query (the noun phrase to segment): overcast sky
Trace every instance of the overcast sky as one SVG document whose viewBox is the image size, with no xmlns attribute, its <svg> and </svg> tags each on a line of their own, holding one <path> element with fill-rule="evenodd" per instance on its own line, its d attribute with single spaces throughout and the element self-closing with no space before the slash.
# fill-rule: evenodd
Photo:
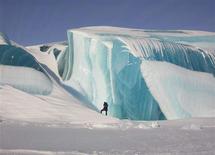
<svg viewBox="0 0 215 155">
<path fill-rule="evenodd" d="M 6 33 L 10 39 L 23 45 L 28 45 L 58 41 L 67 40 L 66 32 L 68 29 L 86 26 L 103 25 L 126 27 L 149 29 L 189 29 L 198 30 L 215 31 L 215 0 L 0 0 L 0 31 Z"/>
</svg>

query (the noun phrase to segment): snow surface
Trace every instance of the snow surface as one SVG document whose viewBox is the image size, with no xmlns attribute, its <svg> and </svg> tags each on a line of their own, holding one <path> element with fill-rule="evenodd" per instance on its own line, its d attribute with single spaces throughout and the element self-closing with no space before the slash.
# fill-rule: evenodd
<svg viewBox="0 0 215 155">
<path fill-rule="evenodd" d="M 10 42 L 8 38 L 2 33 L 0 31 L 0 45 L 5 45 L 10 44 Z"/>
<path fill-rule="evenodd" d="M 45 53 L 39 52 L 39 48 L 37 47 L 32 46 L 34 47 L 30 48 L 28 47 L 29 50 L 28 50 L 36 59 L 40 61 L 40 63 L 44 64 L 58 76 L 58 70 L 56 60 L 53 54 L 51 53 L 43 52 Z"/>
<path fill-rule="evenodd" d="M 27 122 L 58 124 L 71 124 L 94 123 L 114 123 L 118 120 L 113 118 L 108 118 L 82 105 L 84 103 L 80 103 L 80 101 L 73 97 L 63 90 L 54 86 L 51 94 L 47 96 L 41 95 L 33 95 L 19 90 L 9 86 L 4 86 L 0 88 L 1 102 L 1 107 L 0 112 L 2 120 L 7 120 Z M 12 96 L 14 97 L 7 97 Z"/>
<path fill-rule="evenodd" d="M 67 44 L 66 42 L 58 42 L 60 43 L 55 43 L 45 44 L 30 46 L 26 47 L 30 53 L 42 63 L 48 66 L 49 70 L 50 69 L 58 76 L 60 72 L 60 65 L 62 64 L 58 64 L 59 61 L 59 63 L 64 61 L 65 60 L 60 61 L 61 54 L 63 54 L 65 50 L 67 50 L 68 45 Z M 40 51 L 40 47 L 43 47 L 41 46 L 45 46 L 50 47 L 44 52 Z M 55 53 L 58 52 L 59 50 L 59 53 Z"/>
<path fill-rule="evenodd" d="M 145 154 L 150 155 L 158 155 L 156 154 L 167 155 L 171 154 L 178 155 L 212 155 L 215 151 L 215 118 L 199 119 L 192 119 L 168 121 L 158 121 L 159 127 L 153 128 L 153 122 L 149 121 L 150 122 L 121 121 L 116 125 L 108 125 L 113 128 L 109 128 L 106 126 L 98 127 L 88 124 L 84 124 L 80 126 L 67 126 L 66 124 L 58 126 L 41 124 L 15 123 L 9 123 L 3 122 L 0 124 L 1 132 L 1 141 L 0 139 L 1 147 L 0 154 L 3 155 L 13 154 L 32 155 L 53 155 L 57 154 L 62 155 L 108 155 L 106 154 L 115 155 L 141 155 Z"/>
<path fill-rule="evenodd" d="M 214 105 L 215 97 L 215 79 L 213 75 L 208 73 L 192 71 L 167 62 L 163 62 L 143 61 L 141 65 L 141 69 L 143 76 L 150 91 L 159 103 L 159 105 L 164 113 L 167 119 L 175 119 L 191 117 L 211 117 L 209 116 L 215 117 L 215 103 Z"/>
<path fill-rule="evenodd" d="M 215 51 L 215 44 L 214 46 L 215 38 L 215 32 L 200 31 L 186 30 L 150 30 L 140 29 L 122 28 L 118 27 L 102 26 L 94 26 L 90 27 L 85 27 L 77 29 L 72 29 L 68 31 L 80 31 L 85 33 L 85 35 L 88 34 L 96 36 L 99 34 L 113 36 L 117 36 L 121 37 L 122 36 L 140 38 L 152 38 L 157 40 L 161 40 L 185 44 L 188 45 L 192 45 L 199 48 L 203 49 L 209 52 L 214 53 Z"/>
<path fill-rule="evenodd" d="M 47 95 L 52 92 L 52 83 L 50 79 L 43 73 L 41 72 L 28 67 L 20 67 L 14 66 L 0 65 L 0 72 L 1 76 L 0 81 L 0 85 L 8 85 L 8 84 L 18 89 L 28 92 L 32 94 L 36 94 Z"/>
</svg>

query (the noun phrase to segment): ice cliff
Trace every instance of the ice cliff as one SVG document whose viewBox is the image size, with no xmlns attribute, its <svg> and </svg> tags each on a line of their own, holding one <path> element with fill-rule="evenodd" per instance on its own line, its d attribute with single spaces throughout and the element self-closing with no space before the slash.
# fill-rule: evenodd
<svg viewBox="0 0 215 155">
<path fill-rule="evenodd" d="M 215 95 L 214 79 L 215 71 L 215 56 L 214 52 L 215 46 L 215 33 L 192 31 L 164 31 L 142 30 L 129 29 L 109 27 L 88 27 L 84 28 L 68 30 L 68 40 L 69 50 L 62 54 L 62 59 L 67 60 L 63 62 L 65 67 L 61 67 L 62 77 L 68 85 L 73 85 L 74 81 L 78 84 L 81 92 L 100 109 L 105 100 L 110 104 L 110 111 L 111 115 L 121 118 L 150 120 L 159 119 L 171 119 L 192 117 L 215 116 L 215 103 L 214 105 Z M 150 65 L 144 65 L 148 61 Z"/>
</svg>

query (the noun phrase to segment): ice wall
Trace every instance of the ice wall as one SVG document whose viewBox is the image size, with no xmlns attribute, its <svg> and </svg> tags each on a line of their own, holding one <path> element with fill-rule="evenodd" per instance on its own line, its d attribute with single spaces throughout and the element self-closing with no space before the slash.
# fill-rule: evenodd
<svg viewBox="0 0 215 155">
<path fill-rule="evenodd" d="M 152 120 L 155 119 L 163 119 L 167 116 L 167 119 L 176 118 L 168 114 L 168 112 L 161 108 L 160 101 L 149 88 L 141 71 L 141 64 L 145 61 L 153 61 L 168 62 L 190 70 L 212 74 L 215 74 L 215 60 L 214 53 L 210 51 L 206 51 L 204 48 L 195 47 L 182 39 L 190 36 L 203 37 L 215 38 L 214 34 L 197 33 L 186 31 L 158 31 L 160 32 L 104 27 L 93 27 L 89 28 L 83 28 L 68 31 L 68 38 L 69 50 L 64 54 L 66 58 L 64 64 L 65 66 L 63 79 L 68 83 L 78 83 L 82 92 L 100 109 L 104 101 L 108 102 L 110 106 L 110 111 L 111 115 L 121 118 L 138 119 Z M 164 34 L 169 36 L 180 37 L 180 42 L 177 40 L 169 40 L 164 37 L 162 37 Z M 201 40 L 193 41 L 191 42 L 202 46 Z M 182 113 L 176 117 L 179 118 L 184 118 L 185 114 Z M 185 117 L 199 116 L 192 113 Z M 179 109 L 176 106 L 171 108 Z M 173 98 L 175 94 L 171 94 Z M 189 110 L 193 110 L 191 107 Z"/>
<path fill-rule="evenodd" d="M 127 52 L 117 52 L 123 50 L 123 46 L 117 46 L 121 43 L 117 39 L 113 46 L 107 42 L 105 44 L 98 40 L 90 39 L 84 37 L 80 35 L 72 34 L 73 40 L 75 40 L 73 47 L 74 52 L 73 59 L 73 64 L 70 66 L 73 67 L 72 80 L 79 82 L 80 85 L 84 91 L 90 101 L 92 101 L 100 110 L 104 101 L 108 101 L 110 105 L 110 111 L 112 115 L 120 118 L 139 119 L 157 119 L 164 118 L 160 110 L 152 96 L 146 87 L 145 83 L 141 76 L 139 67 L 141 61 L 133 56 Z M 141 96 L 142 92 L 144 92 L 146 96 Z M 144 112 L 143 114 L 144 109 L 148 110 Z M 85 43 L 88 45 L 87 47 Z"/>
</svg>

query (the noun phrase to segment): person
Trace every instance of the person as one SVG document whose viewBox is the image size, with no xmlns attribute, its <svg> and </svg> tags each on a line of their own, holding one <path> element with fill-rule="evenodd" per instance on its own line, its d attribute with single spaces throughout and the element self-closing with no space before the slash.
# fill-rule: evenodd
<svg viewBox="0 0 215 155">
<path fill-rule="evenodd" d="M 102 108 L 100 112 L 103 113 L 101 112 L 105 111 L 105 115 L 107 115 L 108 107 L 108 103 L 106 102 L 104 102 L 103 106 L 103 110 Z"/>
</svg>

